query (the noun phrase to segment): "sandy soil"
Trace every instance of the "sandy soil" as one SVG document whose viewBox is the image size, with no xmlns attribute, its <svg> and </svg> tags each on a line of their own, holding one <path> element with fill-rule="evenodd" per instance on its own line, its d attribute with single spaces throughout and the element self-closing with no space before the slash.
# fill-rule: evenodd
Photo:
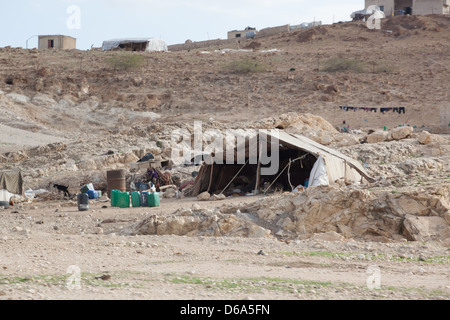
<svg viewBox="0 0 450 320">
<path fill-rule="evenodd" d="M 273 238 L 229 238 L 170 236 L 120 236 L 120 230 L 152 214 L 165 215 L 178 208 L 191 206 L 198 201 L 191 199 L 164 199 L 160 208 L 113 208 L 106 202 L 91 200 L 89 211 L 79 211 L 72 203 L 65 200 L 27 204 L 20 208 L 11 207 L 1 212 L 0 299 L 28 300 L 33 299 L 84 299 L 217 300 L 257 300 L 388 299 L 448 299 L 450 295 L 450 282 L 448 249 L 437 243 L 404 242 L 400 243 L 360 242 L 352 240 L 330 242 L 312 238 L 307 240 L 283 242 Z M 202 206 L 211 207 L 217 206 L 216 202 L 203 202 Z M 255 197 L 249 197 L 247 201 L 254 201 Z M 228 201 L 243 201 L 241 198 Z M 109 276 L 104 280 L 100 277 Z"/>
</svg>

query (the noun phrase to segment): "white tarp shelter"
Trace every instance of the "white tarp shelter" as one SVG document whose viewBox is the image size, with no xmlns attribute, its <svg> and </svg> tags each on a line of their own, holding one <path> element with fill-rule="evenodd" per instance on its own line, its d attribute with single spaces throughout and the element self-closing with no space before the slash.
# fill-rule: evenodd
<svg viewBox="0 0 450 320">
<path fill-rule="evenodd" d="M 373 15 L 374 18 L 377 19 L 382 19 L 386 18 L 386 16 L 379 6 L 372 5 L 365 9 L 357 11 L 351 13 L 350 17 L 353 19 L 358 18 L 358 17 L 362 18 Z"/>
<path fill-rule="evenodd" d="M 105 51 L 117 49 L 125 49 L 130 48 L 134 51 L 144 51 L 148 52 L 161 51 L 167 52 L 168 48 L 166 42 L 160 39 L 156 38 L 126 38 L 122 39 L 116 39 L 108 40 L 103 42 L 102 49 Z"/>
</svg>

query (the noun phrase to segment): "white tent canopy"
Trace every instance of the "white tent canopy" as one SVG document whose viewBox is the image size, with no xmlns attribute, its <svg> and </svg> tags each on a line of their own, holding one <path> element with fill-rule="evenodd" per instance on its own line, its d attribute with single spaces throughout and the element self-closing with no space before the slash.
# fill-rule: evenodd
<svg viewBox="0 0 450 320">
<path fill-rule="evenodd" d="M 145 45 L 145 52 L 160 51 L 168 52 L 168 48 L 166 42 L 160 39 L 156 38 L 125 38 L 123 39 L 115 39 L 104 41 L 102 47 L 105 51 L 119 48 L 121 45 L 134 44 L 141 44 Z"/>
</svg>

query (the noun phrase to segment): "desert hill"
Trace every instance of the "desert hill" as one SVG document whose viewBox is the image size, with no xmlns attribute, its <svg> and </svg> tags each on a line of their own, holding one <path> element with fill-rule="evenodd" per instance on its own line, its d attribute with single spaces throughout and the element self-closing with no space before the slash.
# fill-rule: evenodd
<svg viewBox="0 0 450 320">
<path fill-rule="evenodd" d="M 79 128 L 93 133 L 106 128 L 117 128 L 117 124 L 127 126 L 147 122 L 158 116 L 160 122 L 187 121 L 194 119 L 207 120 L 212 117 L 217 120 L 232 123 L 237 119 L 254 119 L 254 112 L 263 117 L 291 112 L 310 113 L 321 116 L 334 125 L 340 125 L 344 119 L 354 128 L 373 128 L 394 127 L 402 124 L 428 128 L 440 125 L 440 111 L 448 107 L 450 20 L 444 16 L 421 17 L 393 17 L 383 21 L 382 30 L 369 30 L 363 22 L 341 23 L 286 33 L 245 42 L 232 48 L 209 48 L 167 53 L 134 53 L 142 57 L 134 60 L 128 69 L 126 63 L 110 60 L 121 54 L 116 52 L 84 51 L 43 51 L 8 48 L 0 49 L 0 88 L 5 93 L 21 94 L 38 101 L 31 107 L 14 110 L 15 116 L 22 116 L 37 127 L 42 125 L 58 132 Z M 370 113 L 344 114 L 338 106 L 390 108 L 404 107 L 407 113 L 401 114 L 390 112 L 383 115 Z M 41 108 L 54 102 L 59 106 L 56 114 L 39 112 L 36 103 Z M 122 115 L 110 123 L 105 115 Z M 7 114 L 0 122 L 14 121 Z M 89 121 L 80 121 L 88 114 Z M 148 112 L 138 116 L 133 112 Z M 71 110 L 75 104 L 79 109 Z"/>
<path fill-rule="evenodd" d="M 0 168 L 21 170 L 29 198 L 19 199 L 8 209 L 0 209 L 0 236 L 1 250 L 0 299 L 141 299 L 354 299 L 449 299 L 448 248 L 450 241 L 450 140 L 447 134 L 449 105 L 450 18 L 443 16 L 394 17 L 383 20 L 382 30 L 369 30 L 363 22 L 340 23 L 254 39 L 231 47 L 209 47 L 161 53 L 82 51 L 44 51 L 0 47 Z M 90 211 L 78 211 L 76 195 L 82 186 L 90 182 L 106 194 L 106 170 L 126 168 L 128 186 L 140 173 L 130 167 L 149 152 L 162 161 L 169 159 L 174 146 L 173 133 L 182 128 L 192 134 L 195 121 L 201 120 L 205 131 L 203 142 L 210 142 L 206 129 L 276 129 L 303 135 L 359 161 L 374 182 L 353 184 L 341 179 L 328 186 L 317 186 L 294 192 L 277 190 L 266 195 L 218 197 L 206 193 L 200 199 L 178 191 L 192 181 L 199 166 L 164 168 L 171 175 L 178 187 L 164 190 L 160 207 L 112 208 L 108 198 L 90 201 Z M 69 291 L 66 281 L 71 266 L 81 268 L 81 288 Z M 368 273 L 379 264 L 383 281 L 379 290 L 368 290 Z M 72 196 L 66 197 L 52 186 L 56 183 L 68 186 Z M 344 120 L 351 130 L 341 131 Z"/>
</svg>

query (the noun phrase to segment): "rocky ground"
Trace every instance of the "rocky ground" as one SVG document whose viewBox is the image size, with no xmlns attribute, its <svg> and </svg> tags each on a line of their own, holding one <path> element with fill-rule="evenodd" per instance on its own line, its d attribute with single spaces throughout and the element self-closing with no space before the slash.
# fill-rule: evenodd
<svg viewBox="0 0 450 320">
<path fill-rule="evenodd" d="M 231 300 L 257 300 L 373 299 L 390 300 L 433 299 L 449 299 L 450 289 L 448 247 L 439 242 L 413 242 L 403 241 L 387 243 L 338 238 L 335 233 L 319 233 L 310 238 L 302 240 L 282 241 L 273 237 L 231 237 L 156 235 L 122 235 L 122 230 L 150 215 L 165 215 L 173 209 L 198 205 L 195 200 L 163 200 L 162 208 L 136 208 L 132 209 L 104 208 L 105 202 L 92 203 L 89 213 L 80 213 L 72 206 L 64 206 L 60 201 L 37 203 L 23 207 L 15 212 L 8 210 L 2 211 L 0 299 L 80 299 Z M 214 203 L 205 203 L 204 208 L 215 207 Z"/>
<path fill-rule="evenodd" d="M 45 51 L 0 48 L 0 139 L 0 163 L 3 169 L 22 169 L 27 197 L 14 198 L 16 204 L 0 211 L 0 300 L 83 299 L 220 300 L 237 299 L 298 300 L 385 299 L 389 300 L 450 299 L 449 257 L 450 233 L 450 140 L 442 123 L 448 104 L 449 17 L 431 16 L 387 19 L 383 31 L 370 31 L 358 22 L 339 24 L 255 40 L 252 51 L 220 50 L 213 48 L 183 52 L 142 54 L 146 62 L 134 70 L 114 70 L 108 59 L 119 53 L 92 51 Z M 350 185 L 338 180 L 331 186 L 309 188 L 300 193 L 278 193 L 261 196 L 198 200 L 187 194 L 178 198 L 173 190 L 164 193 L 160 208 L 113 208 L 107 198 L 91 201 L 89 212 L 78 211 L 75 195 L 84 184 L 93 183 L 97 189 L 106 191 L 106 170 L 126 168 L 128 184 L 138 173 L 131 167 L 149 151 L 161 160 L 170 160 L 176 130 L 193 130 L 194 120 L 203 120 L 203 143 L 211 142 L 209 129 L 277 129 L 306 136 L 359 161 L 376 182 Z M 406 107 L 407 114 L 381 114 L 338 111 L 340 105 Z M 363 61 L 362 70 L 325 71 L 325 62 L 335 58 Z M 249 59 L 267 70 L 247 73 L 229 72 L 239 59 Z M 199 167 L 166 168 L 180 183 L 193 181 L 192 173 Z M 73 196 L 65 197 L 52 187 L 54 183 L 67 185 Z M 343 120 L 350 124 L 351 132 L 340 132 Z"/>
</svg>

